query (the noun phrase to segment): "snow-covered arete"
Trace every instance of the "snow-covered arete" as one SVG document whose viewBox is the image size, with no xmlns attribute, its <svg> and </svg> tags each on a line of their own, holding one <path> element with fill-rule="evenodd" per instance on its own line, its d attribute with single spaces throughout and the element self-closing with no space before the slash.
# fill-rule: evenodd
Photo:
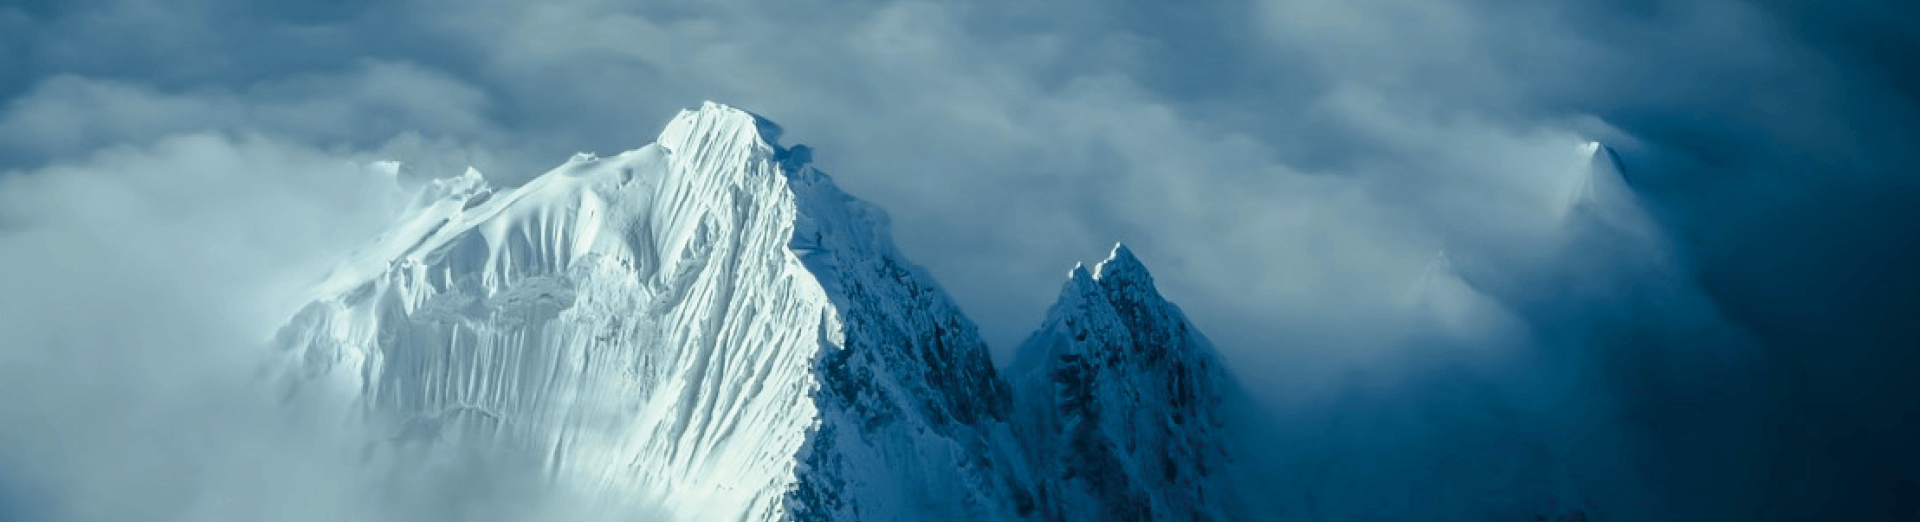
<svg viewBox="0 0 1920 522">
<path fill-rule="evenodd" d="M 1075 521 L 1220 521 L 1244 519 L 1246 515 L 1232 483 L 1233 439 L 1224 426 L 1228 402 L 1242 399 L 1236 383 L 1216 358 L 1211 345 L 1177 307 L 1160 296 L 1148 271 L 1127 247 L 1119 245 L 1092 272 L 1076 264 L 1041 328 L 1024 342 L 1009 373 L 1021 399 L 1015 421 L 1031 454 L 1044 508 L 1049 519 Z"/>
<path fill-rule="evenodd" d="M 778 127 L 748 112 L 710 103 L 674 117 L 654 144 L 606 158 L 581 155 L 516 189 L 492 190 L 477 173 L 433 182 L 403 222 L 323 285 L 322 297 L 298 314 L 279 335 L 292 360 L 289 393 L 351 397 L 358 422 L 391 435 L 368 449 L 369 458 L 413 465 L 485 455 L 536 471 L 547 485 L 605 501 L 604 511 L 645 504 L 676 520 L 1007 520 L 1034 509 L 1023 461 L 1006 422 L 1012 401 L 973 325 L 922 270 L 899 257 L 882 212 L 847 195 L 809 164 L 807 149 L 778 145 Z"/>
<path fill-rule="evenodd" d="M 997 374 L 975 327 L 930 276 L 895 250 L 883 212 L 846 194 L 810 165 L 807 147 L 779 145 L 779 127 L 746 111 L 711 103 L 675 116 L 653 144 L 606 158 L 582 154 L 517 188 L 493 188 L 476 171 L 428 183 L 401 220 L 321 284 L 316 298 L 279 332 L 287 399 L 340 407 L 359 432 L 375 433 L 362 457 L 375 473 L 501 474 L 512 478 L 480 491 L 460 484 L 434 494 L 560 496 L 570 520 L 787 521 L 1237 521 L 1276 502 L 1237 491 L 1242 446 L 1228 423 L 1245 419 L 1251 405 L 1203 335 L 1158 291 L 1144 265 L 1123 245 L 1092 270 L 1076 266 L 1039 330 L 1020 347 L 1007 381 Z M 1612 208 L 1642 218 L 1610 152 L 1596 145 L 1570 212 L 1614 224 Z M 1287 520 L 1348 520 L 1375 513 L 1379 492 L 1343 487 L 1337 474 L 1294 485 L 1308 501 Z M 547 513 L 448 513 L 460 520 L 555 519 Z M 1584 517 L 1548 495 L 1537 516 Z M 1472 502 L 1525 504 L 1502 496 L 1474 495 Z M 403 497 L 423 491 L 374 491 Z"/>
</svg>

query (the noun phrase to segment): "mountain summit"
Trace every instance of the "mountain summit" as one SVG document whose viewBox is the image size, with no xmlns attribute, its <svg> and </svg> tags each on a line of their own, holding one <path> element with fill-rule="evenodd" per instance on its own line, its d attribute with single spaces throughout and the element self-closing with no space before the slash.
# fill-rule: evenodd
<svg viewBox="0 0 1920 522">
<path fill-rule="evenodd" d="M 1228 472 L 1236 452 L 1224 425 L 1226 402 L 1240 399 L 1237 386 L 1215 357 L 1212 347 L 1178 308 L 1160 296 L 1145 266 L 1125 245 L 1116 245 L 1107 259 L 1090 272 L 1077 264 L 1040 329 L 1021 346 L 1010 374 L 1021 398 L 1016 424 L 1039 472 L 1037 482 L 1049 519 L 1099 521 L 1215 521 L 1240 519 L 1245 515 Z"/>
<path fill-rule="evenodd" d="M 973 325 L 924 271 L 901 258 L 891 242 L 885 213 L 844 193 L 805 161 L 805 148 L 779 146 L 777 126 L 740 109 L 709 103 L 675 116 L 654 144 L 603 159 L 583 154 L 516 189 L 492 190 L 475 173 L 434 183 L 405 220 L 335 275 L 279 335 L 289 354 L 294 393 L 349 397 L 368 429 L 392 434 L 369 449 L 369 460 L 414 468 L 486 455 L 511 472 L 539 475 L 546 486 L 608 501 L 605 510 L 619 512 L 629 502 L 678 520 L 987 520 L 1016 518 L 1033 508 L 1023 458 L 1006 423 L 1012 401 Z"/>
<path fill-rule="evenodd" d="M 1619 155 L 1611 148 L 1599 142 L 1589 142 L 1580 149 L 1581 158 L 1574 170 L 1573 186 L 1566 198 L 1564 209 L 1566 219 L 1583 227 L 1595 227 L 1627 234 L 1643 236 L 1654 233 L 1651 219 L 1629 181 Z"/>
</svg>

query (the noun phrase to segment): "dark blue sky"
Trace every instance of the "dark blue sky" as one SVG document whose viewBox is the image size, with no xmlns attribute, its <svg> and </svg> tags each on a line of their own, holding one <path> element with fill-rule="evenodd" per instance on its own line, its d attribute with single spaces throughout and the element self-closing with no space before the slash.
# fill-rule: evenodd
<svg viewBox="0 0 1920 522">
<path fill-rule="evenodd" d="M 1621 2 L 1258 0 L 1214 2 L 856 2 L 352 1 L 280 5 L 222 0 L 27 2 L 0 7 L 0 226 L 9 287 L 30 295 L 75 295 L 47 281 L 134 281 L 163 272 L 219 290 L 186 292 L 169 283 L 128 283 L 146 310 L 198 303 L 213 311 L 137 321 L 194 347 L 230 338 L 236 297 L 289 276 L 263 267 L 320 258 L 377 227 L 363 190 L 328 169 L 343 159 L 401 158 L 432 174 L 475 165 L 500 184 L 527 178 L 581 150 L 608 153 L 644 145 L 675 110 L 710 99 L 749 108 L 778 122 L 850 191 L 892 211 L 900 245 L 947 284 L 1004 357 L 1039 318 L 1068 268 L 1122 240 L 1133 246 L 1265 402 L 1302 420 L 1361 410 L 1397 422 L 1407 397 L 1471 382 L 1534 416 L 1516 422 L 1554 435 L 1572 471 L 1637 520 L 1912 520 L 1920 517 L 1920 387 L 1907 382 L 1920 368 L 1920 36 L 1920 4 L 1898 0 Z M 1569 227 L 1555 218 L 1587 140 L 1611 144 L 1663 237 L 1642 243 Z M 1456 267 L 1459 299 L 1443 311 L 1408 303 L 1438 250 Z M 75 364 L 127 351 L 105 349 L 59 357 L 19 356 L 17 368 Z M 1449 439 L 1404 432 L 1378 447 L 1412 448 Z M 1488 402 L 1463 399 L 1432 407 L 1475 419 Z M 1475 325 L 1464 337 L 1439 325 L 1450 313 Z M 89 310 L 105 289 L 58 301 Z M 302 241 L 259 239 L 261 229 L 301 234 Z M 26 340 L 44 331 L 6 324 Z"/>
</svg>

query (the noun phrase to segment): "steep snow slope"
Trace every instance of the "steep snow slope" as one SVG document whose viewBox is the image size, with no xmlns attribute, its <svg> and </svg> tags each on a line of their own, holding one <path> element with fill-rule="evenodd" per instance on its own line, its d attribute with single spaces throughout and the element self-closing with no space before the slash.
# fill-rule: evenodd
<svg viewBox="0 0 1920 522">
<path fill-rule="evenodd" d="M 1224 426 L 1226 409 L 1241 398 L 1235 382 L 1215 358 L 1210 345 L 1177 308 L 1159 295 L 1147 270 L 1126 246 L 1116 246 L 1109 257 L 1090 272 L 1076 265 L 1041 328 L 1021 346 L 1010 374 L 1021 398 L 1017 420 L 1038 472 L 1044 510 L 1054 520 L 1123 521 L 1131 520 L 1210 521 L 1242 519 L 1246 514 L 1230 482 L 1234 445 Z"/>
<path fill-rule="evenodd" d="M 1011 400 L 973 326 L 930 278 L 894 251 L 883 213 L 848 196 L 808 164 L 808 149 L 778 145 L 778 127 L 745 111 L 710 103 L 674 117 L 654 144 L 606 158 L 581 155 L 516 189 L 492 190 L 476 172 L 433 183 L 407 218 L 324 284 L 319 297 L 284 328 L 279 342 L 289 350 L 289 394 L 349 399 L 356 422 L 392 435 L 367 450 L 370 462 L 402 468 L 482 458 L 501 460 L 507 472 L 535 474 L 540 485 L 588 498 L 591 510 L 620 516 L 648 504 L 677 520 L 986 520 L 1007 518 L 1032 504 L 1007 423 Z"/>
</svg>

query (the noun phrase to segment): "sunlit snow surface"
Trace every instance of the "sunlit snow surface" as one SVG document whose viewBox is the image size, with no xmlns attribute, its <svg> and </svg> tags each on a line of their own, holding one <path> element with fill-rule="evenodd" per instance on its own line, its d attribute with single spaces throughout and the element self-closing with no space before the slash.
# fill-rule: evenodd
<svg viewBox="0 0 1920 522">
<path fill-rule="evenodd" d="M 931 279 L 896 254 L 883 213 L 845 194 L 807 164 L 807 149 L 780 147 L 777 127 L 747 112 L 712 103 L 675 117 L 654 144 L 603 159 L 582 155 L 516 189 L 491 190 L 477 173 L 433 182 L 404 221 L 325 282 L 317 300 L 291 320 L 278 341 L 288 349 L 287 397 L 348 402 L 349 420 L 382 435 L 366 449 L 367 465 L 398 470 L 461 466 L 464 460 L 485 459 L 491 468 L 538 477 L 542 487 L 566 491 L 613 518 L 641 513 L 681 520 L 985 520 L 1010 518 L 1031 509 L 1030 484 L 1006 421 L 1012 402 L 975 330 Z"/>
</svg>

